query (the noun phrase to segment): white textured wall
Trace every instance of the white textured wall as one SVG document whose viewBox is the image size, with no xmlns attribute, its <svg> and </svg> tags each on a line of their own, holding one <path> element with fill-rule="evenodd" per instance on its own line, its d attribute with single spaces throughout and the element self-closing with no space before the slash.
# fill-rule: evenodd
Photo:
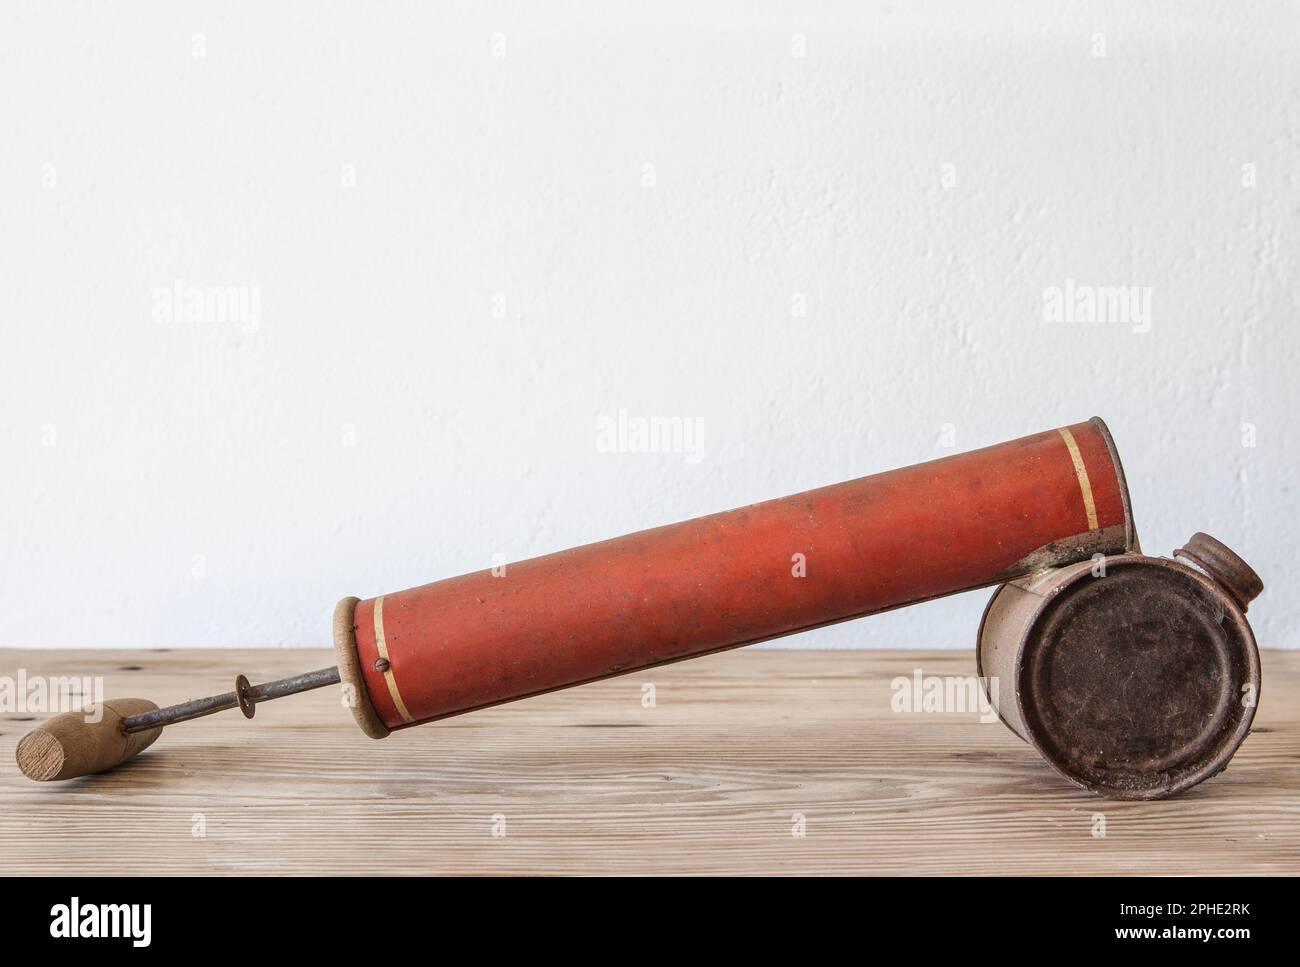
<svg viewBox="0 0 1300 967">
<path fill-rule="evenodd" d="M 1296 3 L 843 3 L 461 4 L 290 3 L 5 4 L 0 43 L 0 540 L 0 644 L 40 646 L 324 645 L 335 599 L 384 591 L 923 460 L 1101 414 L 1117 436 L 1147 550 L 1166 552 L 1203 528 L 1249 556 L 1271 587 L 1251 612 L 1264 645 L 1300 644 L 1295 578 L 1300 188 L 1300 35 Z M 816 646 L 969 646 L 987 591 L 793 638 Z M 1043 294 L 1066 284 L 1150 288 L 1151 324 L 1048 324 Z M 624 410 L 630 417 L 681 416 L 704 428 L 698 454 L 600 452 L 596 421 Z M 176 284 L 241 287 L 254 303 L 244 320 L 172 312 L 160 292 Z"/>
</svg>

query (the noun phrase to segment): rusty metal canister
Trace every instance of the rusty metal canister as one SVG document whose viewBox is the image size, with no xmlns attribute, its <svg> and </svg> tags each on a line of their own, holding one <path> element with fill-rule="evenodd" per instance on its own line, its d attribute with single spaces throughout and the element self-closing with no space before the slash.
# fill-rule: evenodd
<svg viewBox="0 0 1300 967">
<path fill-rule="evenodd" d="M 1245 615 L 1249 602 L 1264 589 L 1260 578 L 1242 559 L 1216 539 L 1198 532 L 1171 559 L 1134 552 L 1107 556 L 1029 575 L 998 588 L 987 607 L 978 634 L 978 669 L 986 693 L 1004 723 L 1034 747 L 1062 776 L 1095 793 L 1117 799 L 1156 799 L 1176 794 L 1222 771 L 1249 732 L 1260 693 L 1260 666 L 1256 642 Z"/>
<path fill-rule="evenodd" d="M 344 599 L 335 611 L 335 641 L 341 677 L 355 691 L 354 715 L 364 732 L 378 738 L 396 729 L 626 672 L 740 646 L 1014 578 L 1028 572 L 1131 549 L 1134 532 L 1120 462 L 1103 421 L 1095 419 L 971 452 L 377 597 Z"/>
</svg>

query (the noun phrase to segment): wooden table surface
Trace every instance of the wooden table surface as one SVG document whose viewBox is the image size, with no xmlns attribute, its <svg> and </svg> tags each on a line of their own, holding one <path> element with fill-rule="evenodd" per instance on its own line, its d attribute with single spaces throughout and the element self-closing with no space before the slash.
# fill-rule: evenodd
<svg viewBox="0 0 1300 967">
<path fill-rule="evenodd" d="M 16 741 L 41 717 L 9 706 L 0 715 L 0 872 L 7 874 L 579 873 L 1166 874 L 1300 872 L 1300 652 L 1264 652 L 1262 698 L 1254 730 L 1226 772 L 1172 801 L 1127 804 L 1095 798 L 1059 778 L 1001 723 L 981 723 L 979 714 L 893 711 L 891 682 L 898 675 L 970 676 L 974 661 L 968 652 L 750 650 L 717 655 L 531 699 L 372 740 L 360 734 L 333 688 L 261 705 L 253 722 L 232 711 L 168 729 L 146 754 L 114 771 L 65 783 L 33 783 L 12 764 Z M 103 675 L 105 697 L 148 697 L 162 704 L 228 690 L 239 671 L 255 682 L 333 663 L 325 651 L 0 651 L 0 675 Z"/>
</svg>

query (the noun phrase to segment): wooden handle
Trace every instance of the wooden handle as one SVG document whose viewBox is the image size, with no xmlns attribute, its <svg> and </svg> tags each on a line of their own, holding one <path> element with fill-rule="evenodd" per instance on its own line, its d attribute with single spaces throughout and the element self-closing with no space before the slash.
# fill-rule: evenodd
<svg viewBox="0 0 1300 967">
<path fill-rule="evenodd" d="M 124 762 L 150 746 L 162 732 L 161 727 L 131 734 L 122 731 L 121 722 L 126 717 L 157 710 L 158 706 L 148 700 L 128 698 L 109 700 L 85 710 L 65 713 L 55 716 L 22 738 L 16 749 L 17 764 L 25 776 L 36 781 L 63 780 L 103 771 Z"/>
</svg>

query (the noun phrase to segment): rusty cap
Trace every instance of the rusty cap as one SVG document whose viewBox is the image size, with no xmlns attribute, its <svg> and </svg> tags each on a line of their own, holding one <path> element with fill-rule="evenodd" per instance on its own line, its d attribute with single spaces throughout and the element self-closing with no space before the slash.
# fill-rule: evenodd
<svg viewBox="0 0 1300 967">
<path fill-rule="evenodd" d="M 1206 573 L 1229 592 L 1243 612 L 1247 611 L 1249 603 L 1263 591 L 1264 585 L 1258 574 L 1238 555 L 1216 538 L 1202 532 L 1196 532 L 1184 546 L 1174 551 L 1174 556 L 1186 560 Z"/>
</svg>

